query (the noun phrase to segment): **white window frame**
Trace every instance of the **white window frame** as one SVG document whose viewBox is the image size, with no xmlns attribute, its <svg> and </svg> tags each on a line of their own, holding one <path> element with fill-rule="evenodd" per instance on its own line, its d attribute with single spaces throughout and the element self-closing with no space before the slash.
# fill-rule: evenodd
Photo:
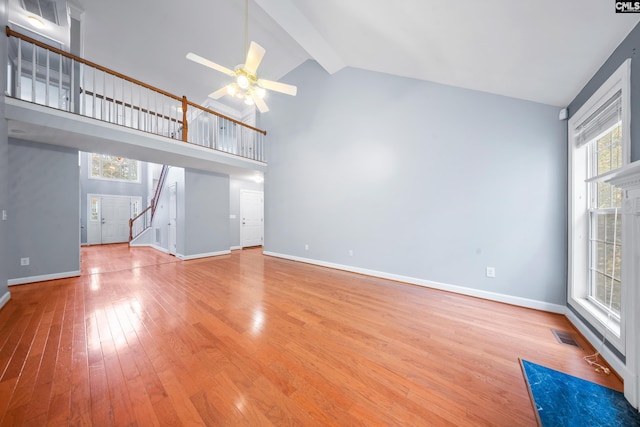
<svg viewBox="0 0 640 427">
<path fill-rule="evenodd" d="M 133 159 L 125 159 L 128 160 L 133 160 L 137 162 L 137 180 L 130 180 L 114 178 L 107 178 L 101 175 L 99 176 L 92 176 L 92 156 L 95 155 L 102 156 L 98 153 L 88 153 L 88 164 L 87 168 L 88 178 L 94 180 L 98 180 L 116 182 L 139 184 L 142 182 L 141 177 L 141 161 Z M 102 171 L 102 161 L 101 163 L 101 173 Z"/>
<path fill-rule="evenodd" d="M 588 209 L 589 193 L 589 186 L 585 180 L 588 176 L 590 143 L 577 147 L 575 137 L 577 128 L 615 94 L 621 90 L 622 150 L 622 164 L 627 165 L 630 160 L 630 74 L 631 60 L 627 59 L 568 121 L 568 154 L 569 184 L 568 195 L 569 199 L 568 232 L 568 302 L 588 323 L 607 339 L 620 353 L 625 354 L 625 301 L 621 300 L 621 314 L 620 319 L 608 315 L 607 311 L 589 297 L 589 213 Z M 618 226 L 624 227 L 624 214 L 623 223 Z M 628 285 L 623 282 L 621 287 Z"/>
</svg>

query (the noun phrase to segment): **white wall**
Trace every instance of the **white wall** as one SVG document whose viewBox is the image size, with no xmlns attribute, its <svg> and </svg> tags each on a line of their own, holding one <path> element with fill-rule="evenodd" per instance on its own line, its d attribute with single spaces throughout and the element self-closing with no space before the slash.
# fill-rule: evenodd
<svg viewBox="0 0 640 427">
<path fill-rule="evenodd" d="M 286 80 L 298 86 L 298 97 L 270 95 L 271 111 L 261 117 L 263 126 L 268 129 L 267 158 L 270 167 L 265 176 L 265 248 L 267 252 L 463 287 L 470 290 L 540 302 L 561 309 L 566 302 L 566 123 L 558 121 L 558 109 L 550 106 L 458 88 L 349 68 L 330 76 L 311 60 L 287 75 Z M 487 265 L 496 268 L 497 278 L 484 277 Z"/>
</svg>

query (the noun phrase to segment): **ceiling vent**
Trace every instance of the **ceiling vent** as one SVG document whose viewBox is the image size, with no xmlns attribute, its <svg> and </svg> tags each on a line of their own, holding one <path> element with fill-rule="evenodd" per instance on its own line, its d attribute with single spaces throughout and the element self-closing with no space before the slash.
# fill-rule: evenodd
<svg viewBox="0 0 640 427">
<path fill-rule="evenodd" d="M 40 17 L 59 26 L 59 22 L 57 8 L 57 4 L 55 0 L 21 0 L 23 8 L 30 13 Z"/>
</svg>

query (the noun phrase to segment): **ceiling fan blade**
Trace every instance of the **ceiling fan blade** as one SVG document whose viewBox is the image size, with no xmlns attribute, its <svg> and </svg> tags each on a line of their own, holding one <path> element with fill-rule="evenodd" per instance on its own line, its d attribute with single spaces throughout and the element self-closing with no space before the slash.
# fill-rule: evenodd
<svg viewBox="0 0 640 427">
<path fill-rule="evenodd" d="M 235 72 L 232 70 L 223 66 L 206 59 L 196 54 L 189 52 L 185 57 L 190 60 L 230 76 L 234 76 Z"/>
<path fill-rule="evenodd" d="M 256 71 L 260 64 L 264 56 L 266 51 L 263 47 L 256 43 L 252 41 L 249 49 L 245 63 L 245 69 L 251 74 L 256 74 Z"/>
<path fill-rule="evenodd" d="M 293 96 L 296 96 L 297 92 L 297 87 L 292 85 L 287 84 L 268 80 L 259 79 L 257 83 L 260 86 L 266 89 L 286 94 Z"/>
<path fill-rule="evenodd" d="M 228 93 L 227 87 L 225 86 L 215 91 L 208 95 L 208 97 L 214 99 L 218 99 L 222 97 Z"/>
<path fill-rule="evenodd" d="M 255 93 L 252 93 L 252 98 L 254 102 L 260 113 L 265 113 L 269 111 L 269 109 L 264 100 L 259 96 Z"/>
</svg>

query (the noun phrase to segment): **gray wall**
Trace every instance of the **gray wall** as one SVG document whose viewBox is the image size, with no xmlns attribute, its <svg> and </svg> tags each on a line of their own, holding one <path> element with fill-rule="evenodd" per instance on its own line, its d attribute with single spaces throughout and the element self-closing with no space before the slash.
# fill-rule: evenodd
<svg viewBox="0 0 640 427">
<path fill-rule="evenodd" d="M 138 197 L 142 198 L 141 210 L 147 207 L 148 182 L 147 163 L 142 161 L 140 171 L 141 179 L 140 183 L 136 183 L 112 181 L 93 179 L 89 179 L 90 162 L 88 153 L 80 152 L 80 177 L 81 199 L 80 197 L 81 208 L 80 212 L 81 218 L 81 244 L 87 244 L 87 194 L 95 194 L 114 195 Z"/>
<path fill-rule="evenodd" d="M 7 134 L 7 123 L 5 119 L 0 119 L 0 211 L 6 210 L 9 218 L 16 214 L 15 209 L 10 209 L 9 196 L 9 150 Z M 10 221 L 3 221 L 0 216 L 0 299 L 8 292 L 9 266 L 9 259 L 10 255 L 9 248 L 9 231 Z M 4 118 L 4 96 L 0 94 L 0 113 Z M 0 55 L 2 55 L 2 49 L 0 49 Z"/>
<path fill-rule="evenodd" d="M 235 216 L 235 218 L 229 218 L 230 228 L 230 247 L 238 247 L 241 245 L 240 236 L 240 194 L 242 189 L 243 190 L 264 191 L 264 184 L 251 181 L 231 178 L 230 181 L 230 216 Z"/>
<path fill-rule="evenodd" d="M 570 116 L 573 116 L 579 109 L 595 92 L 619 67 L 627 58 L 632 58 L 631 69 L 631 112 L 632 116 L 631 125 L 631 162 L 640 160 L 640 120 L 633 120 L 640 111 L 640 58 L 637 53 L 640 53 L 640 24 L 638 24 L 621 43 L 598 71 L 570 104 L 568 108 Z"/>
<path fill-rule="evenodd" d="M 11 250 L 8 256 L 9 278 L 13 279 L 80 271 L 80 234 L 78 150 L 26 141 L 9 139 L 9 197 L 11 208 L 8 224 Z M 30 257 L 30 266 L 20 266 L 21 257 Z"/>
<path fill-rule="evenodd" d="M 183 255 L 187 256 L 205 254 L 229 250 L 230 246 L 229 233 L 229 191 L 230 185 L 228 175 L 219 174 L 191 169 L 185 169 L 185 190 L 184 245 Z"/>
<path fill-rule="evenodd" d="M 6 210 L 9 215 L 13 215 L 9 202 L 8 185 L 9 175 L 7 124 L 5 118 L 5 102 L 4 91 L 0 91 L 0 195 L 0 211 Z M 0 216 L 0 299 L 8 292 L 7 282 L 9 278 L 9 274 L 8 270 L 9 246 L 8 236 L 9 226 L 8 221 L 3 221 Z M 0 82 L 6 82 L 6 60 L 7 56 L 6 47 L 6 34 L 0 35 Z M 0 25 L 5 26 L 7 22 L 7 0 L 0 0 Z"/>
<path fill-rule="evenodd" d="M 177 184 L 177 254 L 187 256 L 205 254 L 229 250 L 229 177 L 225 175 L 191 169 L 185 169 L 177 167 L 170 167 L 156 212 L 153 236 L 154 244 L 168 251 L 169 194 L 168 187 L 173 184 Z M 161 229 L 161 242 L 155 242 L 155 229 Z"/>
<path fill-rule="evenodd" d="M 289 74 L 285 80 L 298 86 L 298 97 L 270 96 L 270 112 L 261 117 L 263 126 L 269 130 L 267 149 L 269 169 L 265 177 L 265 251 L 356 267 L 562 305 L 566 304 L 566 123 L 558 120 L 559 108 L 500 96 L 350 68 L 329 77 L 314 61 L 308 61 Z M 485 278 L 485 266 L 496 267 L 497 278 Z"/>
<path fill-rule="evenodd" d="M 168 187 L 174 184 L 178 185 L 177 186 L 177 252 L 181 254 L 184 249 L 184 199 L 185 177 L 185 172 L 183 168 L 175 167 L 170 167 L 165 182 L 165 184 L 161 192 L 154 219 L 152 242 L 156 245 L 168 251 L 169 250 L 168 241 L 169 205 L 169 192 Z M 156 241 L 156 235 L 158 228 L 160 231 L 160 240 Z"/>
</svg>

